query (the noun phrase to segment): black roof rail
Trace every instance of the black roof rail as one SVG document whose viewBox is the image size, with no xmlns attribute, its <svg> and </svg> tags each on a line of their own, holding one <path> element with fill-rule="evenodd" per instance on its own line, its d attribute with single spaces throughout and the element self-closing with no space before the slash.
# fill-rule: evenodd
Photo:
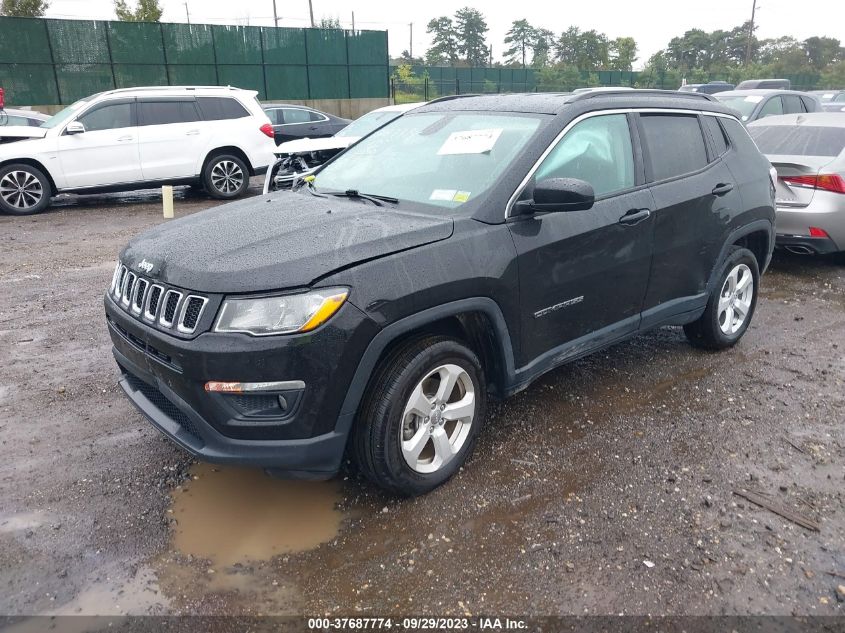
<svg viewBox="0 0 845 633">
<path fill-rule="evenodd" d="M 712 95 L 703 93 L 675 91 L 671 90 L 649 89 L 637 89 L 635 90 L 623 89 L 618 91 L 606 90 L 585 92 L 580 94 L 575 95 L 569 100 L 572 102 L 607 96 L 621 96 L 619 95 L 631 96 L 652 95 L 676 98 L 701 99 L 711 102 L 718 102 Z"/>
<path fill-rule="evenodd" d="M 482 93 L 465 93 L 467 94 L 453 95 L 448 95 L 437 98 L 426 103 L 431 104 L 443 102 L 462 98 L 482 96 Z"/>
</svg>

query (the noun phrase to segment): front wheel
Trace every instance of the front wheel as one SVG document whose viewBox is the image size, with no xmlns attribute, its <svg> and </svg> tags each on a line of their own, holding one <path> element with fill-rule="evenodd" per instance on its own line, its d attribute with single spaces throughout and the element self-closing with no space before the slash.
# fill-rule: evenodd
<svg viewBox="0 0 845 633">
<path fill-rule="evenodd" d="M 454 475 L 471 453 L 486 412 L 486 386 L 483 369 L 475 353 L 459 341 L 445 337 L 426 337 L 406 344 L 393 352 L 381 365 L 370 386 L 370 391 L 358 418 L 353 437 L 353 456 L 360 469 L 371 481 L 392 492 L 407 496 L 419 495 L 437 487 Z"/>
<path fill-rule="evenodd" d="M 760 279 L 759 269 L 756 258 L 752 252 L 747 249 L 737 246 L 731 251 L 722 267 L 717 283 L 712 290 L 704 313 L 698 320 L 684 326 L 685 335 L 693 345 L 709 349 L 723 349 L 735 345 L 744 334 L 750 324 L 756 305 Z"/>
<path fill-rule="evenodd" d="M 49 181 L 42 171 L 28 164 L 11 164 L 0 168 L 0 209 L 5 213 L 13 215 L 29 215 L 41 212 L 50 204 L 51 188 Z"/>
<path fill-rule="evenodd" d="M 209 160 L 203 172 L 203 183 L 207 192 L 213 197 L 219 199 L 233 199 L 243 194 L 249 186 L 249 171 L 242 159 L 233 155 L 216 155 Z"/>
</svg>

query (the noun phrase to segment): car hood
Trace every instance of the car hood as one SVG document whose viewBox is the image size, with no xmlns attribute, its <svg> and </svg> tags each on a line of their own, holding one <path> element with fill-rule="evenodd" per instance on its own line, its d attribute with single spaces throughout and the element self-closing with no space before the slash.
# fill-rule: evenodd
<svg viewBox="0 0 845 633">
<path fill-rule="evenodd" d="M 47 128 L 34 127 L 30 126 L 0 126 L 0 139 L 6 140 L 14 138 L 22 140 L 29 139 L 44 138 L 48 132 Z"/>
<path fill-rule="evenodd" d="M 336 270 L 448 238 L 453 232 L 453 219 L 399 210 L 388 205 L 377 207 L 366 201 L 340 198 L 326 198 L 284 191 L 227 204 L 188 217 L 163 224 L 131 240 L 120 256 L 123 263 L 140 274 L 186 289 L 206 293 L 243 293 L 303 287 Z"/>
<path fill-rule="evenodd" d="M 307 138 L 290 141 L 278 145 L 274 152 L 277 154 L 309 153 L 315 151 L 321 151 L 335 149 L 344 149 L 359 139 L 359 137 L 327 137 L 325 138 Z"/>
</svg>

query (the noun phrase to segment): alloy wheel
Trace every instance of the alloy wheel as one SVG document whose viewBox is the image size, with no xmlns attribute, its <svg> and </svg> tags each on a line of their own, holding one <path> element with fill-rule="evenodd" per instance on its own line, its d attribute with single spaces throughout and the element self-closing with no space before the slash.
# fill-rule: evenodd
<svg viewBox="0 0 845 633">
<path fill-rule="evenodd" d="M 444 364 L 430 371 L 414 388 L 403 410 L 399 438 L 403 457 L 410 468 L 419 473 L 428 474 L 438 471 L 455 458 L 467 440 L 475 416 L 476 396 L 472 380 L 468 372 L 456 364 Z"/>
<path fill-rule="evenodd" d="M 754 289 L 754 283 L 751 269 L 745 264 L 739 264 L 729 272 L 721 290 L 718 307 L 718 321 L 719 327 L 724 334 L 731 336 L 737 333 L 742 327 L 748 317 L 751 307 Z"/>
<path fill-rule="evenodd" d="M 44 191 L 41 182 L 32 173 L 20 170 L 7 172 L 0 180 L 0 197 L 11 207 L 23 211 L 33 208 L 43 199 Z"/>
<path fill-rule="evenodd" d="M 244 181 L 244 175 L 243 171 L 239 165 L 233 161 L 227 160 L 222 160 L 215 164 L 211 172 L 211 180 L 213 185 L 220 193 L 227 194 L 231 194 L 239 191 Z"/>
</svg>

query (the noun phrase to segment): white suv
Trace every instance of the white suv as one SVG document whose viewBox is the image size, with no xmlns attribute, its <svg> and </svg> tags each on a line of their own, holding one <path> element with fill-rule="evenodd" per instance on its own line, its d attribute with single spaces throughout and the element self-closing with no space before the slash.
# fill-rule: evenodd
<svg viewBox="0 0 845 633">
<path fill-rule="evenodd" d="M 201 184 L 211 196 L 223 199 L 236 198 L 248 188 L 250 175 L 263 174 L 274 159 L 273 127 L 256 98 L 257 92 L 225 87 L 152 87 L 114 90 L 93 95 L 67 107 L 38 127 L 0 127 L 0 211 L 11 214 L 24 215 L 40 212 L 49 205 L 50 197 L 59 193 L 90 193 L 133 190 L 164 184 Z"/>
</svg>

